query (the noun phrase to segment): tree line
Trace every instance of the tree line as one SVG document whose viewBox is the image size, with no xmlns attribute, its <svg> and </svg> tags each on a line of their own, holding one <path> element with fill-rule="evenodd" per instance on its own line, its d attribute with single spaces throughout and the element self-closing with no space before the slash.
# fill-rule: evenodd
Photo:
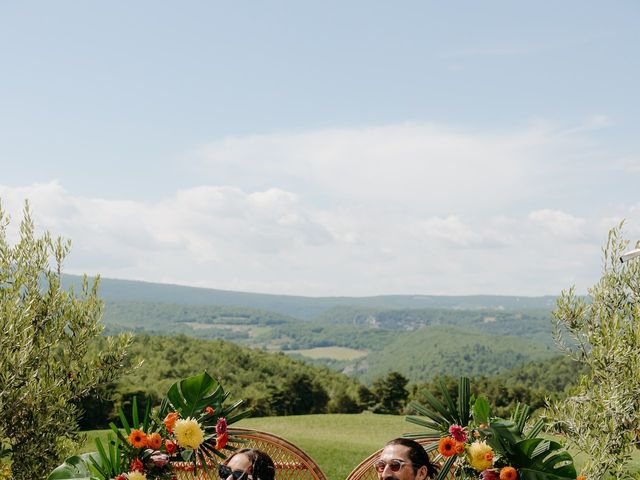
<svg viewBox="0 0 640 480">
<path fill-rule="evenodd" d="M 115 382 L 111 382 L 80 401 L 77 406 L 84 412 L 80 424 L 82 430 L 103 428 L 115 419 L 119 408 L 129 411 L 134 397 L 140 405 L 149 399 L 154 404 L 158 403 L 172 382 L 205 370 L 217 378 L 233 399 L 244 399 L 256 416 L 273 416 L 324 413 L 356 413 L 368 410 L 375 413 L 398 414 L 407 413 L 405 407 L 410 400 L 423 401 L 424 390 L 439 395 L 438 383 L 443 380 L 455 397 L 456 377 L 438 377 L 428 382 L 411 384 L 403 374 L 393 371 L 378 377 L 368 385 L 324 367 L 313 366 L 280 353 L 271 353 L 239 346 L 228 341 L 195 339 L 184 335 L 166 336 L 135 335 L 124 366 L 129 369 L 141 362 L 139 367 Z M 498 414 L 509 411 L 519 402 L 528 404 L 534 409 L 544 406 L 545 398 L 560 395 L 576 379 L 575 368 L 562 358 L 549 361 L 535 362 L 496 376 L 475 378 L 472 383 L 476 392 L 487 396 Z M 105 336 L 96 340 L 93 348 L 99 352 L 109 340 Z"/>
</svg>

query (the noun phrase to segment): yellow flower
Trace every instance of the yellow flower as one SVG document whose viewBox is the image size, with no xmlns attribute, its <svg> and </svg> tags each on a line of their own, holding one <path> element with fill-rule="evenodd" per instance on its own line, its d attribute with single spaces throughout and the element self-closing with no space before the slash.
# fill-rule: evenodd
<svg viewBox="0 0 640 480">
<path fill-rule="evenodd" d="M 145 474 L 137 471 L 132 471 L 134 472 L 130 472 L 126 475 L 128 480 L 147 480 L 147 478 Z"/>
<path fill-rule="evenodd" d="M 190 417 L 189 418 L 177 420 L 174 427 L 174 432 L 178 445 L 185 448 L 197 449 L 204 440 L 204 433 L 196 420 Z"/>
<path fill-rule="evenodd" d="M 482 471 L 492 467 L 493 461 L 493 449 L 483 441 L 477 441 L 472 443 L 468 449 L 468 454 L 469 464 L 477 471 Z"/>
</svg>

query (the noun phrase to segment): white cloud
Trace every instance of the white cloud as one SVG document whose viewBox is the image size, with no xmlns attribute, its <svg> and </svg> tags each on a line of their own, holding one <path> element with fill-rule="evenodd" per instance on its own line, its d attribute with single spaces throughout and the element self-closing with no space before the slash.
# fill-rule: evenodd
<svg viewBox="0 0 640 480">
<path fill-rule="evenodd" d="M 74 240 L 74 247 L 66 269 L 75 272 L 100 273 L 104 276 L 264 292 L 316 295 L 357 295 L 391 293 L 440 294 L 554 294 L 574 283 L 583 291 L 599 277 L 600 247 L 615 219 L 627 218 L 629 235 L 640 236 L 640 210 L 636 199 L 613 203 L 604 192 L 583 190 L 585 185 L 604 181 L 616 171 L 603 169 L 600 154 L 593 154 L 593 142 L 582 137 L 583 127 L 565 127 L 540 121 L 517 130 L 497 132 L 469 132 L 426 123 L 226 138 L 201 149 L 203 168 L 198 185 L 166 193 L 159 201 L 116 200 L 78 196 L 56 181 L 16 187 L 0 186 L 0 199 L 17 220 L 24 199 L 29 197 L 38 226 Z M 580 125 L 600 125 L 604 119 L 590 119 Z"/>
<path fill-rule="evenodd" d="M 531 212 L 528 216 L 529 221 L 533 224 L 535 228 L 539 228 L 542 232 L 547 233 L 553 236 L 571 240 L 578 240 L 583 238 L 585 234 L 584 230 L 586 223 L 584 219 L 578 218 L 562 211 L 546 209 Z"/>
</svg>

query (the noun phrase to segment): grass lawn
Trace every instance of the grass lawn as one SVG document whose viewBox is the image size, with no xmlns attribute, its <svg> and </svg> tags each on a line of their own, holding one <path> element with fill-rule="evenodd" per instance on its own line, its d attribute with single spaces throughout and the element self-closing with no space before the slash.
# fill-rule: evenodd
<svg viewBox="0 0 640 480">
<path fill-rule="evenodd" d="M 364 413 L 360 414 L 336 414 L 254 418 L 246 419 L 234 425 L 240 427 L 264 431 L 283 437 L 303 450 L 316 461 L 329 480 L 344 480 L 353 468 L 362 460 L 382 446 L 389 440 L 408 432 L 420 431 L 420 427 L 406 422 L 403 416 L 381 415 Z M 86 432 L 88 436 L 83 452 L 96 450 L 93 439 L 97 437 L 106 439 L 107 430 Z M 635 453 L 629 466 L 632 472 L 640 472 L 640 454 Z M 576 464 L 578 471 L 584 460 L 580 456 L 576 456 Z"/>
</svg>

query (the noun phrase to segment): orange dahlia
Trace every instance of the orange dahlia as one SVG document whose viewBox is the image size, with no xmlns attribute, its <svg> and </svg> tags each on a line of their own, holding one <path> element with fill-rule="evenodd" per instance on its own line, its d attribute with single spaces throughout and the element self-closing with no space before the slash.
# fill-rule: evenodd
<svg viewBox="0 0 640 480">
<path fill-rule="evenodd" d="M 163 422 L 166 428 L 169 433 L 172 433 L 174 428 L 175 424 L 179 417 L 179 413 L 177 412 L 171 412 L 164 418 Z"/>
<path fill-rule="evenodd" d="M 500 480 L 515 480 L 519 477 L 515 468 L 510 466 L 506 466 L 508 467 L 505 467 L 500 470 L 500 474 L 499 476 Z"/>
<path fill-rule="evenodd" d="M 441 455 L 445 457 L 449 457 L 457 453 L 456 450 L 456 442 L 453 438 L 449 437 L 445 437 L 440 439 L 438 447 L 438 450 Z"/>
<path fill-rule="evenodd" d="M 143 448 L 147 446 L 147 439 L 146 434 L 142 431 L 138 429 L 133 429 L 130 434 L 128 438 L 129 443 L 130 443 L 136 448 Z"/>
<path fill-rule="evenodd" d="M 583 475 L 578 475 L 576 479 L 577 480 L 586 480 L 586 477 Z"/>
<path fill-rule="evenodd" d="M 455 451 L 456 454 L 461 454 L 465 452 L 465 443 L 463 442 L 456 442 Z"/>
<path fill-rule="evenodd" d="M 162 443 L 162 439 L 160 435 L 156 432 L 154 432 L 147 436 L 147 446 L 153 450 L 157 450 L 161 447 Z"/>
</svg>

